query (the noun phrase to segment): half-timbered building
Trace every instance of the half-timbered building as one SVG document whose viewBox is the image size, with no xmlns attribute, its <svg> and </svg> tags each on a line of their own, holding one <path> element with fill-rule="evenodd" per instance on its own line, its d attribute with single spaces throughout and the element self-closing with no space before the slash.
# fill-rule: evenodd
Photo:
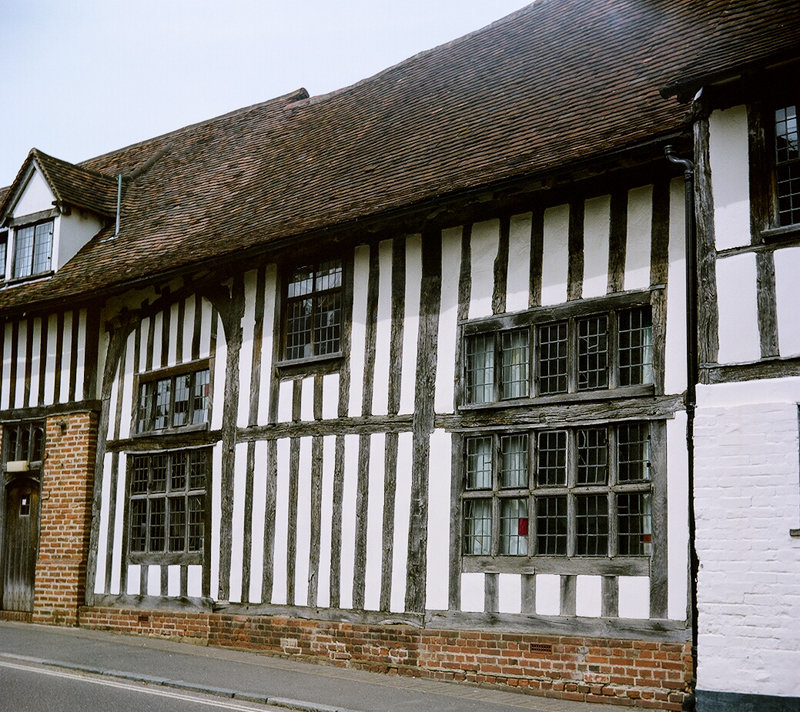
<svg viewBox="0 0 800 712">
<path fill-rule="evenodd" d="M 791 2 L 671 2 L 540 0 L 505 19 L 333 94 L 311 98 L 305 89 L 73 165 L 33 149 L 10 186 L 0 191 L 0 404 L 3 474 L 0 538 L 2 617 L 180 637 L 382 670 L 520 687 L 535 693 L 680 710 L 692 697 L 698 644 L 701 700 L 718 706 L 741 692 L 797 699 L 798 447 L 797 224 L 800 220 L 794 83 L 798 11 Z"/>
</svg>

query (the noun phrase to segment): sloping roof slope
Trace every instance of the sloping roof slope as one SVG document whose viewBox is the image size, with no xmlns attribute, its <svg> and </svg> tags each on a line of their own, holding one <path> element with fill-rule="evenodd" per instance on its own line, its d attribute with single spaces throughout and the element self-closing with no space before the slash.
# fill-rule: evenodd
<svg viewBox="0 0 800 712">
<path fill-rule="evenodd" d="M 0 291 L 0 305 L 58 298 L 84 290 L 108 288 L 164 270 L 232 254 L 271 241 L 407 207 L 442 196 L 599 157 L 680 129 L 686 108 L 660 97 L 659 89 L 686 72 L 705 72 L 722 64 L 761 58 L 792 46 L 800 30 L 800 2 L 788 0 L 540 0 L 486 28 L 413 57 L 370 78 L 332 94 L 311 98 L 302 90 L 83 162 L 82 167 L 108 175 L 127 174 L 119 236 L 109 241 L 113 226 L 97 237 L 51 279 Z"/>
</svg>

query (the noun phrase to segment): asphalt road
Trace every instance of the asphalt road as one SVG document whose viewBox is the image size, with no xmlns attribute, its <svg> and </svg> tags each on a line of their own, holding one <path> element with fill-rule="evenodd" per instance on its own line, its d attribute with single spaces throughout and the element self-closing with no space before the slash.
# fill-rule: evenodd
<svg viewBox="0 0 800 712">
<path fill-rule="evenodd" d="M 277 707 L 197 694 L 163 687 L 46 667 L 23 661 L 0 660 L 0 711 L 5 712 L 84 712 L 88 710 L 138 712 L 198 712 L 207 711 L 248 712 L 279 712 Z"/>
</svg>

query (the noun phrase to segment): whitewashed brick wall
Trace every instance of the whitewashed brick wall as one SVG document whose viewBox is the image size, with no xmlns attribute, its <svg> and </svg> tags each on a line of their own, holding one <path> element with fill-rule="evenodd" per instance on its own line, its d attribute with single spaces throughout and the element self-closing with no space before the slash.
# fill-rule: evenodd
<svg viewBox="0 0 800 712">
<path fill-rule="evenodd" d="M 699 614 L 698 689 L 800 697 L 800 538 L 790 538 L 789 529 L 800 527 L 800 491 L 798 421 L 800 378 L 699 387 L 695 434 L 697 546 L 701 564 L 698 591 Z"/>
</svg>

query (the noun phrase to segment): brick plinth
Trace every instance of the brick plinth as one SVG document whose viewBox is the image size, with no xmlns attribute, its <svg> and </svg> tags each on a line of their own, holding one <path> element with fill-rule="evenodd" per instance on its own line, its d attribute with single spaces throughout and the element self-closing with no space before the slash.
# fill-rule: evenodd
<svg viewBox="0 0 800 712">
<path fill-rule="evenodd" d="M 257 650 L 277 655 L 389 673 L 459 681 L 492 686 L 510 686 L 532 694 L 580 701 L 623 704 L 647 709 L 681 710 L 691 675 L 690 644 L 627 640 L 425 629 L 400 625 L 372 625 L 299 619 L 280 616 L 254 616 L 196 612 L 145 611 L 113 608 L 85 607 L 80 610 L 80 625 L 84 627 L 175 639 L 230 648 Z"/>
<path fill-rule="evenodd" d="M 97 431 L 96 416 L 92 413 L 72 413 L 47 418 L 45 438 L 46 450 L 42 479 L 39 548 L 35 577 L 33 622 L 61 625 L 77 625 L 78 607 L 83 603 L 91 519 L 92 485 L 94 472 Z"/>
</svg>

